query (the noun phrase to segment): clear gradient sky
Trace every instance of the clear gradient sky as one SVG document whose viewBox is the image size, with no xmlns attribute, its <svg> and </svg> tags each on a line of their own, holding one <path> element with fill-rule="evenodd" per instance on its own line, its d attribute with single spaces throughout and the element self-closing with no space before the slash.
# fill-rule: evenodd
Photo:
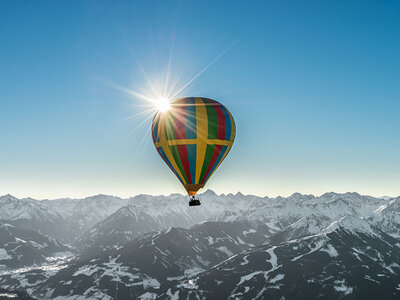
<svg viewBox="0 0 400 300">
<path fill-rule="evenodd" d="M 103 193 L 126 197 L 141 193 L 155 194 L 184 193 L 184 189 L 155 151 L 149 132 L 151 123 L 146 114 L 133 117 L 144 110 L 143 101 L 127 94 L 121 88 L 147 94 L 150 89 L 141 68 L 155 87 L 160 87 L 165 79 L 168 62 L 171 57 L 171 82 L 181 86 L 227 49 L 229 50 L 178 95 L 210 97 L 225 104 L 233 114 L 237 127 L 237 137 L 231 152 L 206 186 L 219 193 L 240 192 L 268 196 L 289 195 L 295 192 L 318 194 L 329 191 L 344 192 L 351 191 L 378 196 L 400 194 L 400 1 L 0 1 L 0 194 L 10 193 L 16 196 L 41 198 L 80 197 Z"/>
</svg>

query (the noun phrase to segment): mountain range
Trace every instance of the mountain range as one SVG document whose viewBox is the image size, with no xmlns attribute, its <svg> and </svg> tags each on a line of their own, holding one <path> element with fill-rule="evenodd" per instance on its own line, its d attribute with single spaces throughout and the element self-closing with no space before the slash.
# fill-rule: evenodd
<svg viewBox="0 0 400 300">
<path fill-rule="evenodd" d="M 318 299 L 400 299 L 400 198 L 377 198 L 356 193 L 326 193 L 320 196 L 294 194 L 288 197 L 269 198 L 240 194 L 218 195 L 209 190 L 200 195 L 202 206 L 189 208 L 187 197 L 177 194 L 166 196 L 140 195 L 125 199 L 104 195 L 99 195 L 82 199 L 35 200 L 30 198 L 20 199 L 8 195 L 0 196 L 0 297 L 12 299 L 13 295 L 32 299 Z"/>
</svg>

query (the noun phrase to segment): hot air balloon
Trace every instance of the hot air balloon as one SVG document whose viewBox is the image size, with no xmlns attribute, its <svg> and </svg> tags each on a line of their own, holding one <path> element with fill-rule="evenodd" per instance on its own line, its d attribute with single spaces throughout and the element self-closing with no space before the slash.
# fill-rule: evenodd
<svg viewBox="0 0 400 300">
<path fill-rule="evenodd" d="M 174 100 L 170 104 L 170 109 L 157 112 L 153 119 L 152 126 L 152 135 L 153 141 L 158 153 L 183 185 L 190 197 L 189 206 L 201 205 L 199 199 L 195 196 L 199 189 L 204 187 L 209 179 L 228 154 L 233 144 L 236 130 L 234 120 L 228 109 L 220 103 L 212 99 L 197 97 L 187 97 Z"/>
</svg>

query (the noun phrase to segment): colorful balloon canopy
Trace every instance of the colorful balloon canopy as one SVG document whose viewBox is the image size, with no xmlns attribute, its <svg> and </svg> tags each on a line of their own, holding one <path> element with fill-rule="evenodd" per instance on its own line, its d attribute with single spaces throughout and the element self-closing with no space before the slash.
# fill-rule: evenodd
<svg viewBox="0 0 400 300">
<path fill-rule="evenodd" d="M 234 141 L 236 129 L 233 117 L 226 107 L 217 101 L 205 98 L 195 97 L 188 97 L 175 100 L 171 102 L 171 108 L 166 112 L 157 112 L 152 123 L 152 135 L 154 144 L 159 154 L 184 186 L 189 195 L 194 196 L 201 187 L 202 189 L 208 180 L 224 159 L 230 150 Z"/>
</svg>

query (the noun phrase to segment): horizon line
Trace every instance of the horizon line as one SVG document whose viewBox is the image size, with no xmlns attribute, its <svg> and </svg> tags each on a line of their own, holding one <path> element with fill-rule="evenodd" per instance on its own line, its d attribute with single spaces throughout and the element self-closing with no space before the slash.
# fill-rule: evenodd
<svg viewBox="0 0 400 300">
<path fill-rule="evenodd" d="M 230 195 L 235 196 L 239 194 L 246 196 L 251 196 L 261 198 L 273 199 L 280 198 L 289 198 L 294 195 L 298 194 L 302 196 L 312 196 L 316 198 L 321 197 L 326 194 L 333 194 L 340 195 L 351 194 L 355 194 L 366 197 L 372 197 L 378 199 L 382 199 L 386 200 L 400 197 L 400 195 L 395 196 L 387 195 L 378 196 L 374 196 L 353 191 L 351 192 L 341 192 L 343 193 L 333 191 L 325 192 L 319 195 L 309 194 L 304 194 L 299 192 L 295 192 L 288 196 L 283 196 L 279 195 L 274 197 L 271 197 L 267 195 L 262 196 L 251 194 L 244 194 L 239 191 L 235 193 L 223 193 L 217 194 L 213 189 L 208 189 L 203 192 L 198 194 L 200 196 L 208 192 L 211 192 L 218 196 L 226 196 Z M 8 196 L 15 198 L 20 200 L 29 199 L 40 201 L 49 200 L 47 201 L 64 200 L 81 200 L 94 197 L 101 196 L 119 198 L 122 200 L 127 199 L 131 199 L 140 196 L 164 197 L 168 197 L 174 195 L 178 195 L 184 197 L 186 196 L 189 197 L 188 195 L 176 192 L 178 193 L 162 194 L 151 194 L 141 193 L 134 195 L 126 197 L 119 196 L 115 195 L 107 194 L 100 193 L 87 196 L 79 197 L 68 197 L 46 198 L 33 198 L 29 196 L 20 198 L 8 193 L 0 196 L 2 198 Z"/>
</svg>

